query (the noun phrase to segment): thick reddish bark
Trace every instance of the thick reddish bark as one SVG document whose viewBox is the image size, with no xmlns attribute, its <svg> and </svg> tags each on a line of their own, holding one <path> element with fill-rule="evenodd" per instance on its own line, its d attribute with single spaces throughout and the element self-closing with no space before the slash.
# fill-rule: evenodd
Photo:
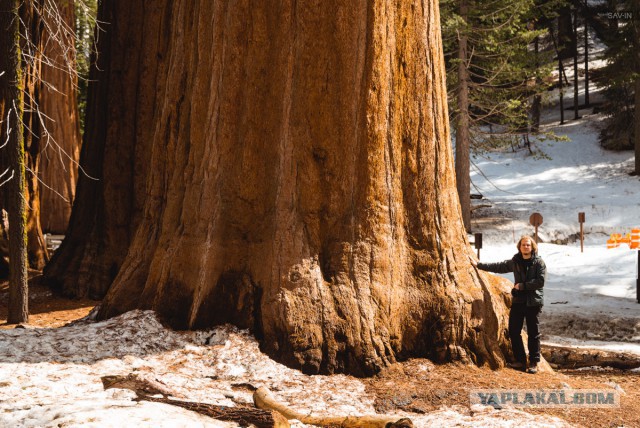
<svg viewBox="0 0 640 428">
<path fill-rule="evenodd" d="M 468 261 L 473 256 L 466 240 L 455 183 L 449 133 L 437 2 L 414 3 L 383 0 L 354 4 L 338 0 L 239 2 L 193 0 L 157 1 L 151 11 L 134 2 L 104 0 L 101 12 L 113 31 L 102 39 L 103 74 L 94 89 L 89 121 L 94 137 L 85 139 L 82 164 L 94 165 L 101 182 L 80 181 L 69 234 L 48 275 L 70 292 L 81 293 L 95 278 L 108 287 L 107 267 L 117 274 L 98 314 L 105 318 L 136 308 L 152 308 L 176 328 L 197 328 L 228 322 L 250 329 L 260 338 L 264 350 L 286 363 L 312 373 L 341 371 L 368 375 L 401 358 L 426 355 L 437 360 L 459 359 L 501 365 L 505 341 L 505 302 L 498 284 L 484 281 Z M 109 215 L 128 220 L 124 229 Z"/>
<path fill-rule="evenodd" d="M 43 183 L 40 193 L 40 202 L 41 206 L 40 221 L 44 231 L 56 234 L 65 234 L 74 197 L 77 178 L 80 145 L 81 141 L 77 102 L 77 77 L 75 73 L 75 35 L 73 31 L 75 24 L 75 14 L 72 0 L 57 0 L 51 13 L 45 13 L 43 17 L 46 23 L 43 33 L 44 43 L 44 54 L 47 59 L 42 66 L 42 88 L 40 92 L 40 107 L 43 113 L 44 129 L 40 144 L 39 163 L 40 176 Z"/>
<path fill-rule="evenodd" d="M 153 120 L 156 103 L 154 94 L 157 84 L 157 63 L 164 56 L 166 39 L 164 25 L 167 18 L 161 2 L 117 0 L 101 2 L 99 8 L 100 27 L 97 36 L 99 54 L 91 69 L 85 133 L 81 156 L 81 164 L 87 174 L 79 174 L 76 199 L 65 240 L 44 271 L 45 278 L 68 296 L 102 298 L 114 279 L 126 254 L 131 236 L 138 222 L 145 193 L 145 181 L 154 128 Z"/>
</svg>

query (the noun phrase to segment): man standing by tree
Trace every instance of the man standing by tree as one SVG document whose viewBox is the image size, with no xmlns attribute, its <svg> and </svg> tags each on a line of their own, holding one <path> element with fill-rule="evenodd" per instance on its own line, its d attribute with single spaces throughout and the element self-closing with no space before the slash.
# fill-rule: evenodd
<svg viewBox="0 0 640 428">
<path fill-rule="evenodd" d="M 539 317 L 543 304 L 543 291 L 546 275 L 546 265 L 538 254 L 537 245 L 531 237 L 523 235 L 517 243 L 518 253 L 511 259 L 496 263 L 476 263 L 479 269 L 497 273 L 504 273 L 513 272 L 515 283 L 512 292 L 513 299 L 509 317 L 509 331 L 515 362 L 512 367 L 522 371 L 526 370 L 526 355 L 521 335 L 524 321 L 526 319 L 528 338 L 529 360 L 529 373 L 537 374 L 540 357 L 540 344 Z"/>
</svg>

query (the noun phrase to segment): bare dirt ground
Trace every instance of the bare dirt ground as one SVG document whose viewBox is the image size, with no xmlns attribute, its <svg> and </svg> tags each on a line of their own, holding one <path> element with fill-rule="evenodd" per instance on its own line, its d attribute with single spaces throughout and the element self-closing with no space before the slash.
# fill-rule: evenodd
<svg viewBox="0 0 640 428">
<path fill-rule="evenodd" d="M 98 301 L 87 299 L 69 299 L 54 295 L 50 289 L 40 284 L 39 280 L 40 276 L 39 272 L 30 271 L 29 288 L 29 326 L 51 328 L 60 327 L 72 321 L 86 316 L 93 307 L 95 307 Z M 0 283 L 0 329 L 15 328 L 15 325 L 7 325 L 7 314 L 9 295 L 8 284 L 7 280 Z"/>
<path fill-rule="evenodd" d="M 531 413 L 556 416 L 578 426 L 591 427 L 640 427 L 640 373 L 613 369 L 567 370 L 540 373 L 533 375 L 509 369 L 494 370 L 484 367 L 477 367 L 453 363 L 437 365 L 423 359 L 414 359 L 392 366 L 375 377 L 363 380 L 371 394 L 375 397 L 376 409 L 381 413 L 392 413 L 395 409 L 416 413 L 427 413 L 445 406 L 467 411 L 470 415 L 469 392 L 474 389 L 559 389 L 563 388 L 586 389 L 610 389 L 617 386 L 621 391 L 620 408 L 558 409 L 526 410 Z M 99 302 L 86 299 L 74 300 L 57 296 L 38 282 L 36 273 L 30 284 L 30 313 L 29 326 L 40 328 L 57 328 L 86 315 Z M 8 295 L 7 283 L 0 283 L 0 329 L 16 328 L 16 326 L 6 324 Z"/>
<path fill-rule="evenodd" d="M 390 368 L 376 377 L 365 381 L 369 389 L 376 396 L 376 411 L 390 413 L 397 409 L 418 413 L 431 412 L 444 406 L 469 409 L 469 391 L 476 389 L 527 389 L 525 390 L 570 388 L 577 389 L 610 389 L 617 384 L 624 392 L 620 396 L 620 408 L 560 409 L 530 409 L 529 413 L 555 416 L 575 425 L 587 427 L 640 427 L 640 373 L 633 373 L 610 369 L 606 370 L 570 370 L 541 373 L 533 375 L 509 369 L 493 370 L 488 368 L 454 364 L 436 365 L 430 364 L 430 370 L 424 371 L 425 360 L 410 360 Z"/>
</svg>

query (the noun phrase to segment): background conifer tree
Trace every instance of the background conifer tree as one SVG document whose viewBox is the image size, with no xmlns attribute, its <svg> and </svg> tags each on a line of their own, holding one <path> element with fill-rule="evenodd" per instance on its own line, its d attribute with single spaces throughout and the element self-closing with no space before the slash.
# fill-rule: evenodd
<svg viewBox="0 0 640 428">
<path fill-rule="evenodd" d="M 470 232 L 470 186 L 469 173 L 471 152 L 480 152 L 501 146 L 528 145 L 528 136 L 531 126 L 531 110 L 532 100 L 537 99 L 539 105 L 543 93 L 548 87 L 545 77 L 549 75 L 552 54 L 546 28 L 536 28 L 536 23 L 548 9 L 551 2 L 504 0 L 488 2 L 472 0 L 446 0 L 441 2 L 444 46 L 448 68 L 447 73 L 450 112 L 453 120 L 456 145 L 456 178 L 465 227 Z"/>
</svg>

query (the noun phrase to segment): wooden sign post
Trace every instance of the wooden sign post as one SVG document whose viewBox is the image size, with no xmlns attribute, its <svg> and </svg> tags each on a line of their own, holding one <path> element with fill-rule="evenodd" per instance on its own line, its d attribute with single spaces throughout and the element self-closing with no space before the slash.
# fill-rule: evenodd
<svg viewBox="0 0 640 428">
<path fill-rule="evenodd" d="M 581 254 L 583 251 L 583 242 L 584 238 L 583 231 L 583 224 L 585 221 L 585 213 L 583 212 L 579 212 L 578 215 L 578 220 L 580 224 L 580 236 L 581 250 Z"/>
<path fill-rule="evenodd" d="M 475 233 L 474 236 L 474 245 L 477 250 L 477 256 L 479 260 L 480 258 L 480 250 L 482 247 L 482 233 Z"/>
<path fill-rule="evenodd" d="M 538 228 L 543 222 L 543 218 L 541 214 L 536 212 L 530 216 L 530 224 L 535 227 L 535 239 L 536 245 L 538 242 Z"/>
</svg>

